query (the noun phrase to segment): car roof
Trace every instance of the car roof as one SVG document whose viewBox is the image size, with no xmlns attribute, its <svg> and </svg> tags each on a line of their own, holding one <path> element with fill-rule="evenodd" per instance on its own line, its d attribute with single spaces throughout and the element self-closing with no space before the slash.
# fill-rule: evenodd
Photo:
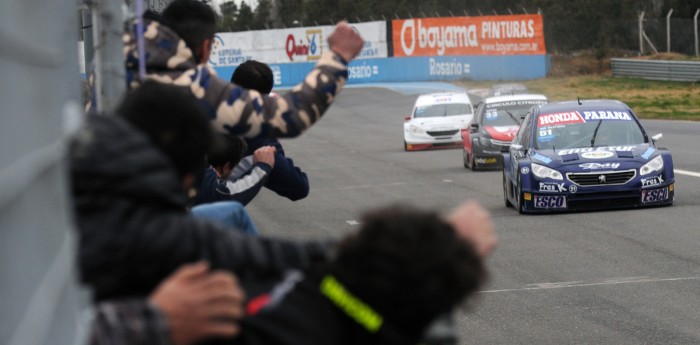
<svg viewBox="0 0 700 345">
<path fill-rule="evenodd" d="M 515 95 L 509 95 L 499 96 L 487 97 L 483 102 L 487 104 L 493 103 L 513 101 L 526 100 L 547 100 L 547 97 L 541 94 L 517 94 Z"/>
<path fill-rule="evenodd" d="M 548 114 L 561 112 L 578 111 L 595 111 L 599 110 L 614 111 L 631 111 L 627 105 L 621 101 L 608 99 L 597 99 L 593 100 L 578 100 L 548 103 L 540 106 L 539 114 Z"/>
<path fill-rule="evenodd" d="M 469 97 L 465 92 L 440 92 L 438 93 L 433 93 L 420 95 L 417 99 L 415 105 L 416 107 L 420 106 L 436 104 L 447 103 L 464 103 L 471 104 Z"/>
<path fill-rule="evenodd" d="M 524 84 L 516 83 L 504 83 L 500 84 L 496 84 L 492 85 L 491 89 L 527 89 L 527 88 Z"/>
</svg>

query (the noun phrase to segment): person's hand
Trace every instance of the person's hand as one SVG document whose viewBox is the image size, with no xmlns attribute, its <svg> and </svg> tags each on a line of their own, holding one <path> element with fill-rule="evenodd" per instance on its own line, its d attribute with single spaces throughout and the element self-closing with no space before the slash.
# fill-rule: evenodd
<svg viewBox="0 0 700 345">
<path fill-rule="evenodd" d="M 490 254 L 496 246 L 497 240 L 489 212 L 486 210 L 475 201 L 467 201 L 456 208 L 447 216 L 447 222 L 453 226 L 458 236 L 473 245 L 478 255 L 484 258 Z"/>
<path fill-rule="evenodd" d="M 354 59 L 361 51 L 364 45 L 364 41 L 358 32 L 345 21 L 340 21 L 333 32 L 328 38 L 328 42 L 330 49 L 341 56 L 348 62 Z"/>
<path fill-rule="evenodd" d="M 207 262 L 201 262 L 193 264 L 184 265 L 160 284 L 148 300 L 163 312 L 167 320 L 172 340 L 175 345 L 188 345 L 212 337 L 232 337 L 240 333 L 240 327 L 237 322 L 243 315 L 244 294 L 233 275 L 227 272 L 219 271 L 210 272 Z"/>
<path fill-rule="evenodd" d="M 266 164 L 274 168 L 275 159 L 275 155 L 276 149 L 274 146 L 263 146 L 254 151 L 253 160 L 254 163 L 261 162 Z"/>
</svg>

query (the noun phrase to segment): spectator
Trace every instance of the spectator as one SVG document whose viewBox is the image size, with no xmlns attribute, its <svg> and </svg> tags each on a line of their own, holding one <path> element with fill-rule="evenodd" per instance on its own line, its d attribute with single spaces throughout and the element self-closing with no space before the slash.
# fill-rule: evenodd
<svg viewBox="0 0 700 345">
<path fill-rule="evenodd" d="M 236 321 L 242 317 L 244 295 L 233 276 L 226 272 L 210 272 L 206 263 L 200 262 L 189 265 L 184 265 L 159 285 L 147 300 L 136 298 L 102 302 L 96 305 L 90 329 L 90 345 L 135 345 L 139 344 L 190 345 L 211 338 L 233 337 L 241 331 Z"/>
<path fill-rule="evenodd" d="M 149 81 L 128 96 L 119 108 L 120 116 L 92 116 L 72 147 L 71 169 L 77 214 L 76 221 L 80 234 L 79 261 L 82 279 L 94 288 L 96 301 L 126 297 L 147 297 L 169 275 L 182 265 L 204 259 L 214 268 L 236 273 L 245 292 L 265 291 L 286 272 L 292 272 L 280 286 L 292 288 L 287 297 L 280 287 L 267 297 L 259 296 L 247 304 L 251 317 L 242 324 L 244 344 L 271 343 L 300 340 L 305 343 L 323 343 L 329 339 L 353 339 L 374 341 L 417 340 L 425 327 L 436 315 L 448 310 L 477 286 L 479 281 L 480 261 L 493 248 L 494 240 L 489 215 L 473 203 L 460 207 L 444 220 L 412 210 L 387 210 L 366 219 L 362 233 L 346 240 L 340 247 L 337 258 L 329 263 L 329 247 L 318 242 L 300 243 L 256 237 L 247 237 L 192 217 L 186 211 L 186 193 L 204 164 L 203 158 L 210 140 L 209 120 L 189 94 L 180 88 Z M 342 302 L 348 298 L 359 300 L 384 321 L 370 325 Z M 305 318 L 298 318 L 299 306 L 305 307 Z M 321 294 L 316 290 L 319 282 L 326 282 Z M 309 324 L 304 320 L 319 320 L 324 322 Z"/>
<path fill-rule="evenodd" d="M 219 201 L 237 201 L 244 205 L 248 204 L 258 193 L 267 180 L 270 173 L 275 167 L 275 148 L 271 146 L 258 147 L 253 156 L 253 166 L 245 174 L 234 180 L 228 180 L 234 168 L 240 161 L 247 149 L 247 144 L 241 137 L 226 136 L 222 139 L 224 148 L 220 150 L 216 150 L 208 155 L 208 161 L 210 166 L 205 172 L 196 198 L 195 205 L 204 204 Z"/>
<path fill-rule="evenodd" d="M 234 343 L 247 345 L 338 344 L 418 344 L 423 337 L 428 326 L 439 316 L 450 312 L 452 308 L 477 290 L 484 280 L 485 272 L 483 261 L 495 244 L 490 215 L 477 204 L 472 202 L 460 206 L 445 220 L 436 214 L 408 207 L 389 207 L 371 212 L 363 218 L 361 231 L 343 241 L 337 251 L 337 256 L 328 265 L 305 271 L 292 271 L 271 292 L 254 297 L 247 305 L 248 316 L 242 320 L 243 331 Z"/>
<path fill-rule="evenodd" d="M 178 87 L 148 81 L 127 96 L 119 108 L 120 116 L 90 116 L 86 128 L 76 137 L 71 154 L 71 175 L 77 226 L 80 233 L 79 262 L 82 280 L 92 287 L 97 301 L 125 296 L 144 297 L 151 293 L 160 282 L 182 265 L 200 260 L 207 260 L 212 268 L 234 272 L 241 280 L 270 279 L 289 267 L 307 267 L 318 261 L 326 261 L 327 247 L 319 242 L 300 243 L 245 236 L 221 226 L 194 218 L 186 209 L 188 201 L 187 192 L 205 167 L 204 158 L 211 140 L 211 126 L 207 115 L 188 92 Z"/>
<path fill-rule="evenodd" d="M 314 68 L 300 84 L 282 98 L 264 101 L 258 92 L 238 87 L 218 78 L 212 68 L 207 65 L 216 29 L 216 16 L 209 6 L 197 0 L 174 0 L 166 8 L 161 19 L 151 14 L 146 17 L 144 35 L 147 78 L 186 87 L 203 103 L 217 131 L 232 135 L 240 135 L 250 138 L 258 136 L 273 137 L 294 137 L 313 124 L 323 115 L 347 80 L 347 65 L 362 49 L 363 41 L 357 32 L 345 22 L 340 22 L 333 33 L 328 36 L 329 50 L 322 55 Z M 139 58 L 136 35 L 129 33 L 125 39 L 125 47 L 128 85 L 134 87 L 142 83 L 138 74 Z"/>
<path fill-rule="evenodd" d="M 294 165 L 293 160 L 285 156 L 282 146 L 275 138 L 261 137 L 254 139 L 248 139 L 249 153 L 234 170 L 232 176 L 233 181 L 240 178 L 255 168 L 255 153 L 258 148 L 270 145 L 275 147 L 275 164 L 264 186 L 279 195 L 294 201 L 305 198 L 309 192 L 309 183 L 306 173 Z M 266 64 L 253 60 L 249 60 L 239 65 L 232 75 L 231 82 L 245 88 L 258 91 L 266 98 L 273 89 L 273 74 L 271 68 Z"/>
</svg>

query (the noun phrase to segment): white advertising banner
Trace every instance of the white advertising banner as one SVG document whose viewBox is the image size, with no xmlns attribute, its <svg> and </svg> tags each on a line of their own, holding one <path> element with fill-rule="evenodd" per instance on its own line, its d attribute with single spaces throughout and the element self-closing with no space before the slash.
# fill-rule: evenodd
<svg viewBox="0 0 700 345">
<path fill-rule="evenodd" d="M 209 63 L 216 67 L 233 66 L 252 59 L 267 63 L 311 62 L 317 60 L 328 48 L 327 39 L 336 26 L 330 26 L 307 27 L 228 33 L 220 33 L 216 34 L 211 53 Z M 362 59 L 388 57 L 388 52 L 386 38 L 386 22 L 382 21 L 355 24 L 351 25 L 357 29 L 365 41 L 365 46 L 357 58 Z"/>
</svg>

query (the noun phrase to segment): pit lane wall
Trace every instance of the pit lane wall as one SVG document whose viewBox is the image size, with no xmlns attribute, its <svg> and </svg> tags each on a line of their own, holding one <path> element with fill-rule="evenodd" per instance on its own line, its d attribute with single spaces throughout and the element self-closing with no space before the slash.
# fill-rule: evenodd
<svg viewBox="0 0 700 345">
<path fill-rule="evenodd" d="M 358 58 L 349 65 L 349 83 L 472 80 L 525 80 L 545 77 L 549 70 L 549 57 L 546 53 L 541 15 L 510 15 L 498 16 L 427 18 L 373 22 L 353 24 L 365 40 L 365 45 Z M 239 63 L 252 59 L 268 63 L 273 70 L 275 87 L 288 87 L 298 84 L 306 75 L 323 52 L 328 50 L 327 39 L 335 26 L 324 26 L 306 27 L 216 34 L 209 62 L 221 77 L 228 79 Z"/>
</svg>

